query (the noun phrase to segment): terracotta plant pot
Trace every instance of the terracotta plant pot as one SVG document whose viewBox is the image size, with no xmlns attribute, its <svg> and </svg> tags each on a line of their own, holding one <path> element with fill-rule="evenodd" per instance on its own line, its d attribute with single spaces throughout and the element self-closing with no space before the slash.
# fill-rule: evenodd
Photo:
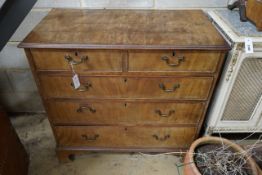
<svg viewBox="0 0 262 175">
<path fill-rule="evenodd" d="M 200 138 L 193 142 L 193 143 L 190 147 L 190 148 L 185 157 L 184 164 L 184 175 L 201 175 L 201 174 L 196 166 L 196 165 L 194 162 L 194 156 L 195 150 L 198 146 L 206 144 L 221 144 L 221 140 L 223 141 L 224 145 L 230 146 L 231 149 L 235 150 L 235 152 L 243 152 L 244 150 L 238 145 L 226 139 L 222 139 L 218 137 L 214 137 L 206 136 L 208 137 L 204 137 Z M 257 172 L 256 164 L 252 158 L 248 158 L 247 161 L 249 166 L 251 167 L 252 175 L 259 175 L 258 170 Z M 246 155 L 244 156 L 248 157 L 248 155 Z"/>
</svg>

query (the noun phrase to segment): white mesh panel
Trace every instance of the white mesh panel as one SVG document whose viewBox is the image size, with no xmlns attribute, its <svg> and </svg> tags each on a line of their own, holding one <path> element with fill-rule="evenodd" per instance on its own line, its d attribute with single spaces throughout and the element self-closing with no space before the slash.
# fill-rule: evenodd
<svg viewBox="0 0 262 175">
<path fill-rule="evenodd" d="M 236 80 L 233 86 L 233 88 L 228 101 L 223 115 L 222 120 L 230 120 L 245 121 L 249 120 L 262 94 L 262 58 L 246 58 L 243 62 L 237 75 Z"/>
</svg>

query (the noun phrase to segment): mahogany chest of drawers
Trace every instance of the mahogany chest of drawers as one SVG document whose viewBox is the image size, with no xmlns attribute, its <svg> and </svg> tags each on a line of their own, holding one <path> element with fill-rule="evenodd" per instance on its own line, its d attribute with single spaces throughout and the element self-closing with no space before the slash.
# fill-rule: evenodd
<svg viewBox="0 0 262 175">
<path fill-rule="evenodd" d="M 253 22 L 256 26 L 258 31 L 262 31 L 262 0 L 248 0 L 246 6 L 246 14 L 248 19 Z"/>
<path fill-rule="evenodd" d="M 27 175 L 28 173 L 29 157 L 26 152 L 26 151 L 23 146 L 17 135 L 15 130 L 12 125 L 8 117 L 0 105 L 0 175 Z"/>
<path fill-rule="evenodd" d="M 87 151 L 129 151 L 162 152 L 186 149 L 198 135 L 226 54 L 229 47 L 202 11 L 196 10 L 177 11 L 135 10 L 87 10 L 53 9 L 35 28 L 24 40 L 19 46 L 25 49 L 33 73 L 45 106 L 57 143 L 57 154 L 61 161 Z M 76 73 L 79 77 L 80 87 L 72 83 L 72 78 Z"/>
</svg>

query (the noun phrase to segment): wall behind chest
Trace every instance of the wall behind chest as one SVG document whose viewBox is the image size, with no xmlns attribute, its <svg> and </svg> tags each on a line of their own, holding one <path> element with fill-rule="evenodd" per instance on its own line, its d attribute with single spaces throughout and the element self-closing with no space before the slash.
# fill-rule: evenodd
<svg viewBox="0 0 262 175">
<path fill-rule="evenodd" d="M 216 8 L 225 8 L 227 4 L 228 0 L 186 0 L 188 1 L 180 0 L 62 0 L 38 0 L 34 7 L 17 30 L 5 47 L 0 53 L 0 103 L 6 107 L 9 112 L 39 112 L 44 111 L 39 95 L 23 50 L 17 48 L 17 44 L 33 29 L 35 25 L 39 23 L 44 16 L 49 12 L 51 8 L 76 8 L 99 9 L 107 8 L 114 9 L 184 9 L 201 8 L 205 9 Z"/>
</svg>

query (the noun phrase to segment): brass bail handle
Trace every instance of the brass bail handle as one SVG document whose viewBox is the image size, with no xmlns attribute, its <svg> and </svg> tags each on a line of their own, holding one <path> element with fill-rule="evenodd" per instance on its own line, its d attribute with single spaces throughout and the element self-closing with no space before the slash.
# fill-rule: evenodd
<svg viewBox="0 0 262 175">
<path fill-rule="evenodd" d="M 169 134 L 165 135 L 162 137 L 159 136 L 155 134 L 153 135 L 152 136 L 152 137 L 159 141 L 165 141 L 170 138 L 170 135 Z"/>
<path fill-rule="evenodd" d="M 76 111 L 79 113 L 81 113 L 85 111 L 83 110 L 88 110 L 92 113 L 96 113 L 96 109 L 93 108 L 88 105 L 84 106 L 80 106 Z"/>
<path fill-rule="evenodd" d="M 175 67 L 179 66 L 181 63 L 185 61 L 185 56 L 175 56 L 176 54 L 175 50 L 173 53 L 173 56 L 175 59 L 174 63 L 172 63 L 170 58 L 167 56 L 163 56 L 162 55 L 161 60 L 165 61 L 168 66 Z"/>
<path fill-rule="evenodd" d="M 92 136 L 89 136 L 85 134 L 83 134 L 81 135 L 82 139 L 83 139 L 87 141 L 95 141 L 100 137 L 98 136 L 100 135 L 96 134 Z"/>
<path fill-rule="evenodd" d="M 64 57 L 67 62 L 72 65 L 78 65 L 82 63 L 83 63 L 88 60 L 88 56 L 82 56 L 80 59 L 80 61 L 77 61 L 73 59 L 70 55 L 65 55 Z"/>
<path fill-rule="evenodd" d="M 76 89 L 74 88 L 74 84 L 72 82 L 71 85 L 73 89 L 79 91 L 80 92 L 84 92 L 89 90 L 92 86 L 92 84 L 91 83 L 87 83 L 83 85 L 80 85 L 80 87 Z"/>
<path fill-rule="evenodd" d="M 172 89 L 167 89 L 165 85 L 162 83 L 160 83 L 159 86 L 159 88 L 163 90 L 165 92 L 172 92 L 176 91 L 176 89 L 180 88 L 180 84 L 178 83 L 174 84 Z"/>
<path fill-rule="evenodd" d="M 171 110 L 166 114 L 162 113 L 161 110 L 157 110 L 159 109 L 155 110 L 155 113 L 159 115 L 160 117 L 164 117 L 167 118 L 171 116 L 171 115 L 175 113 L 175 110 Z"/>
</svg>

